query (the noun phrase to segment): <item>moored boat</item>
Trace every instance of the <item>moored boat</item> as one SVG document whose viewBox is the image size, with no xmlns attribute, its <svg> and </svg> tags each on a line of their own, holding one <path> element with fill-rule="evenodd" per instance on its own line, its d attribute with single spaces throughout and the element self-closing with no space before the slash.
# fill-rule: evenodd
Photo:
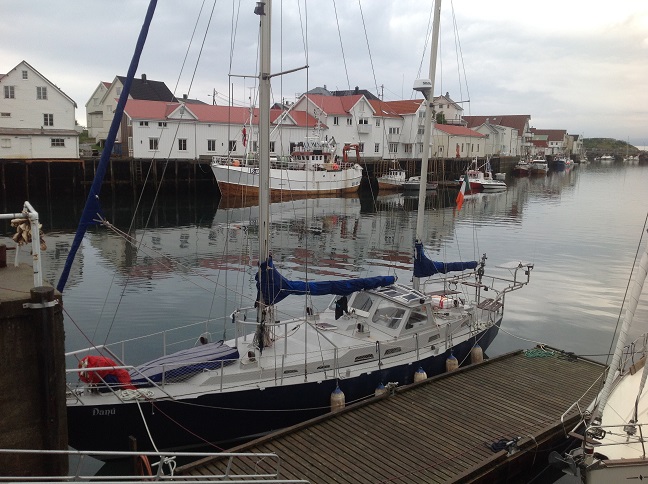
<svg viewBox="0 0 648 484">
<path fill-rule="evenodd" d="M 530 175 L 546 175 L 548 172 L 548 164 L 544 158 L 539 159 L 533 159 L 530 164 Z"/>
</svg>

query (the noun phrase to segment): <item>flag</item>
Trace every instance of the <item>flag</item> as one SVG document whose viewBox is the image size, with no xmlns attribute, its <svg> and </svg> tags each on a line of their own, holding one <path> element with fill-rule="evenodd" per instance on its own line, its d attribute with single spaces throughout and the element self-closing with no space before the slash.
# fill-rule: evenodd
<svg viewBox="0 0 648 484">
<path fill-rule="evenodd" d="M 242 132 L 242 143 L 245 148 L 247 144 L 247 138 L 246 129 L 247 128 L 243 127 Z"/>
<path fill-rule="evenodd" d="M 457 207 L 457 211 L 460 211 L 464 200 L 464 196 L 466 189 L 466 185 L 467 175 L 464 175 L 462 183 L 458 194 L 456 200 Z"/>
</svg>

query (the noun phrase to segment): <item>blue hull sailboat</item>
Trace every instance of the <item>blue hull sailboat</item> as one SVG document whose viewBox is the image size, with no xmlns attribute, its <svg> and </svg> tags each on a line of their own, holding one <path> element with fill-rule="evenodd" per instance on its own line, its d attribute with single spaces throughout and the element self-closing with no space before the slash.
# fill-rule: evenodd
<svg viewBox="0 0 648 484">
<path fill-rule="evenodd" d="M 270 44 L 271 0 L 258 3 L 255 12 L 260 18 L 259 127 L 259 196 L 257 297 L 246 307 L 240 307 L 230 315 L 235 337 L 214 343 L 210 334 L 200 335 L 199 344 L 136 366 L 118 350 L 119 342 L 68 353 L 79 361 L 80 383 L 69 391 L 68 408 L 70 445 L 80 450 L 127 449 L 130 435 L 136 437 L 138 449 L 174 449 L 210 445 L 225 446 L 301 422 L 337 409 L 347 403 L 369 398 L 386 385 L 403 385 L 452 369 L 488 348 L 498 332 L 503 316 L 505 295 L 528 284 L 532 265 L 517 263 L 509 267 L 511 278 L 484 277 L 485 259 L 453 263 L 435 262 L 425 256 L 423 234 L 425 186 L 418 192 L 417 241 L 413 241 L 414 285 L 402 284 L 393 275 L 325 281 L 288 280 L 274 264 L 271 254 L 269 117 L 270 105 Z M 424 145 L 430 147 L 431 107 L 441 2 L 437 0 L 426 117 Z M 332 295 L 330 306 L 318 314 L 308 302 L 313 295 Z M 284 318 L 281 308 L 292 303 L 301 316 Z M 424 150 L 422 173 L 427 173 L 428 150 Z M 97 352 L 110 361 L 88 359 Z"/>
</svg>

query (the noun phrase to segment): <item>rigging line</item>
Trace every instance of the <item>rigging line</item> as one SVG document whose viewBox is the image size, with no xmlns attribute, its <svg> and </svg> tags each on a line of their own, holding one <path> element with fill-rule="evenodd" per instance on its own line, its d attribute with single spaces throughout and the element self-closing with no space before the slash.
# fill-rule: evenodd
<svg viewBox="0 0 648 484">
<path fill-rule="evenodd" d="M 175 87 L 173 92 L 174 96 L 176 95 L 180 81 L 191 47 L 202 13 L 206 0 L 203 0 L 199 11 L 189 43 L 186 50 L 185 54 L 176 83 Z"/>
<path fill-rule="evenodd" d="M 339 21 L 339 17 L 337 11 L 336 2 L 337 1 L 333 0 L 333 5 L 338 34 L 344 67 L 345 74 L 347 81 L 347 89 L 350 89 L 350 83 L 348 71 L 342 38 L 341 33 Z"/>
<path fill-rule="evenodd" d="M 460 94 L 460 99 L 464 99 L 463 96 L 463 90 L 461 80 L 461 76 L 460 65 L 463 72 L 463 77 L 465 84 L 467 94 L 469 113 L 470 115 L 470 96 L 464 60 L 461 45 L 454 7 L 453 1 L 451 0 L 452 11 L 454 31 L 455 35 L 456 51 L 458 56 L 457 65 Z M 461 59 L 461 62 L 458 60 Z"/>
<path fill-rule="evenodd" d="M 214 0 L 212 8 L 202 41 L 198 56 L 194 68 L 187 94 L 189 96 L 195 77 L 200 60 L 204 47 L 209 27 L 213 18 L 216 0 Z M 123 287 L 109 327 L 105 337 L 104 345 L 107 341 L 117 318 L 117 314 L 122 301 L 127 289 L 130 279 L 129 274 Z M 158 183 L 153 200 L 152 205 L 147 217 L 144 227 L 144 232 L 140 240 L 143 242 L 143 237 L 147 230 L 162 187 L 162 183 Z M 163 166 L 161 180 L 164 180 L 169 161 L 175 142 L 177 138 L 181 123 L 177 123 L 176 129 L 171 144 L 170 142 L 169 151 Z M 144 187 L 142 188 L 135 212 L 136 214 L 144 193 Z M 186 110 L 183 102 L 182 105 L 181 118 L 183 118 Z M 134 222 L 135 214 L 131 222 L 130 233 Z M 150 172 L 155 161 L 152 161 L 149 171 Z"/>
</svg>

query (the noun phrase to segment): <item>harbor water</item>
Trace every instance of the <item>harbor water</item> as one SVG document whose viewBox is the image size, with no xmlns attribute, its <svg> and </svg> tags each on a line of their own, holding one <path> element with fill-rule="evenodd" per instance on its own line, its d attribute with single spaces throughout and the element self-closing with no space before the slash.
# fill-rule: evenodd
<svg viewBox="0 0 648 484">
<path fill-rule="evenodd" d="M 458 213 L 454 201 L 457 192 L 440 190 L 427 196 L 425 243 L 427 255 L 434 260 L 476 260 L 487 254 L 487 271 L 507 271 L 496 266 L 515 260 L 534 263 L 530 285 L 507 296 L 502 330 L 487 353 L 491 356 L 541 343 L 604 361 L 609 353 L 648 210 L 648 166 L 591 163 L 578 165 L 567 171 L 549 173 L 547 177 L 515 178 L 507 174 L 508 191 L 498 193 L 469 195 Z M 211 320 L 208 330 L 218 339 L 233 335 L 229 315 L 238 307 L 252 306 L 256 295 L 254 266 L 257 256 L 257 207 L 253 201 L 219 201 L 216 191 L 213 195 L 167 195 L 160 197 L 154 207 L 149 199 L 136 208 L 136 200 L 108 193 L 102 195 L 103 216 L 115 229 L 98 226 L 89 229 L 74 263 L 64 294 L 67 350 L 71 350 Z M 272 252 L 275 263 L 287 278 L 313 280 L 395 273 L 404 282 L 411 278 L 411 255 L 415 232 L 417 199 L 401 195 L 363 194 L 357 197 L 290 201 L 272 205 Z M 42 253 L 44 278 L 55 285 L 61 273 L 85 200 L 31 200 L 40 215 L 48 249 Z M 158 352 L 160 348 L 133 348 L 134 365 Z M 179 344 L 200 334 L 200 324 L 172 336 Z M 645 298 L 638 307 L 636 320 L 645 322 L 648 308 Z M 5 222 L 2 241 L 11 247 L 12 228 Z M 8 202 L 5 211 L 20 211 L 23 200 Z M 311 303 L 321 310 L 331 301 L 328 297 Z M 29 262 L 29 254 L 23 248 L 18 259 Z M 129 232 L 133 238 L 130 243 L 120 232 Z"/>
</svg>

